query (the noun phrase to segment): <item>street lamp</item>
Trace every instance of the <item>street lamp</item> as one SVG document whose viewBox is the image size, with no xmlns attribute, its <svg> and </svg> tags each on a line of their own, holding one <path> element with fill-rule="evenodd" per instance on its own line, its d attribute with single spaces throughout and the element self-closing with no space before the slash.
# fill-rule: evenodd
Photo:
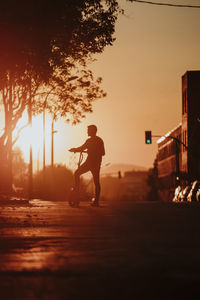
<svg viewBox="0 0 200 300">
<path fill-rule="evenodd" d="M 51 128 L 51 166 L 53 169 L 54 163 L 54 134 L 58 132 L 55 130 L 54 129 L 54 121 L 55 117 L 53 115 L 52 119 Z"/>
</svg>

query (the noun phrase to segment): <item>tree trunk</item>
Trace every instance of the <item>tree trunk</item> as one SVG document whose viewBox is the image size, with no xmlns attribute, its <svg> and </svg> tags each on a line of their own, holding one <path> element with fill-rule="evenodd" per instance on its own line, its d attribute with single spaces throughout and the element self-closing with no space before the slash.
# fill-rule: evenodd
<svg viewBox="0 0 200 300">
<path fill-rule="evenodd" d="M 11 74 L 10 72 L 9 85 L 9 90 L 8 109 L 8 114 L 5 126 L 6 127 L 8 128 L 8 132 L 7 147 L 7 185 L 6 190 L 9 192 L 13 191 L 12 190 L 12 183 L 13 179 L 12 168 L 12 127 L 13 109 L 13 95 L 12 91 L 13 87 L 12 84 L 12 79 Z"/>
</svg>

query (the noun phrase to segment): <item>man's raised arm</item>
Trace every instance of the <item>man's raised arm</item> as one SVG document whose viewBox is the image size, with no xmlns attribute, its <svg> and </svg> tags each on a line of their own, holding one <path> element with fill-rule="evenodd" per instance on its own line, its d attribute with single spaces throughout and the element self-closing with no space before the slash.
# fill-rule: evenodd
<svg viewBox="0 0 200 300">
<path fill-rule="evenodd" d="M 75 152 L 73 153 L 78 152 L 83 152 L 86 148 L 87 150 L 87 146 L 86 141 L 82 146 L 74 148 L 69 149 L 70 152 Z"/>
</svg>

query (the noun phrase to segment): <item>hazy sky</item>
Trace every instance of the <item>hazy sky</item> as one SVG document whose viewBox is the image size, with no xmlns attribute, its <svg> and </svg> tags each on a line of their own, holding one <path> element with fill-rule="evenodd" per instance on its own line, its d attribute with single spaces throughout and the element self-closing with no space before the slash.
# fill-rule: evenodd
<svg viewBox="0 0 200 300">
<path fill-rule="evenodd" d="M 60 122 L 54 125 L 58 132 L 55 136 L 55 162 L 68 163 L 71 157 L 65 149 L 81 145 L 87 137 L 87 125 L 94 123 L 99 127 L 98 134 L 104 139 L 106 150 L 106 156 L 103 163 L 129 163 L 142 166 L 151 167 L 157 151 L 157 139 L 153 139 L 153 145 L 144 145 L 144 130 L 151 130 L 154 135 L 162 135 L 177 126 L 181 121 L 181 76 L 188 70 L 200 70 L 200 9 L 178 8 L 155 6 L 146 4 L 132 3 L 121 0 L 121 5 L 125 10 L 125 16 L 120 16 L 117 23 L 115 36 L 117 39 L 112 47 L 108 47 L 103 53 L 97 57 L 97 61 L 90 66 L 97 76 L 101 76 L 104 80 L 102 85 L 108 96 L 102 100 L 98 100 L 94 105 L 94 113 L 87 116 L 80 125 L 76 126 L 71 129 L 68 125 L 64 125 Z M 178 1 L 174 0 L 172 3 L 200 5 L 200 0 L 186 0 Z M 47 152 L 47 159 L 51 156 Z"/>
</svg>

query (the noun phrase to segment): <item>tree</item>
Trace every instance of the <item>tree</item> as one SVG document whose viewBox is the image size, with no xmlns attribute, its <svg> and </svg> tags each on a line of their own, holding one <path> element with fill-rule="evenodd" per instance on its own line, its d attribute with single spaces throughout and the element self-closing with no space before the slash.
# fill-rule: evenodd
<svg viewBox="0 0 200 300">
<path fill-rule="evenodd" d="M 85 68 L 81 69 L 75 66 L 74 65 L 73 70 L 68 71 L 57 69 L 55 73 L 49 81 L 48 85 L 42 85 L 35 94 L 35 99 L 33 107 L 33 113 L 43 112 L 44 106 L 52 115 L 55 120 L 60 116 L 64 118 L 67 122 L 71 122 L 73 124 L 79 123 L 81 119 L 85 117 L 85 113 L 92 113 L 92 104 L 96 99 L 105 97 L 106 93 L 100 88 L 100 86 L 102 79 L 100 78 L 95 79 L 91 71 Z"/>
<path fill-rule="evenodd" d="M 16 2 L 8 0 L 0 4 L 0 21 L 1 25 L 0 38 L 1 45 L 0 52 L 0 88 L 5 117 L 5 126 L 4 131 L 0 138 L 0 147 L 8 164 L 8 177 L 11 178 L 12 147 L 13 143 L 12 133 L 27 106 L 32 107 L 35 114 L 41 111 L 44 104 L 55 117 L 60 115 L 69 119 L 69 114 L 73 116 L 72 122 L 77 122 L 83 117 L 85 112 L 92 112 L 92 101 L 104 95 L 103 91 L 99 88 L 100 79 L 95 80 L 91 72 L 87 68 L 87 62 L 91 60 L 93 54 L 102 52 L 106 45 L 112 45 L 114 40 L 113 36 L 115 23 L 119 9 L 117 1 L 113 0 L 43 0 L 37 1 L 33 0 Z"/>
</svg>

